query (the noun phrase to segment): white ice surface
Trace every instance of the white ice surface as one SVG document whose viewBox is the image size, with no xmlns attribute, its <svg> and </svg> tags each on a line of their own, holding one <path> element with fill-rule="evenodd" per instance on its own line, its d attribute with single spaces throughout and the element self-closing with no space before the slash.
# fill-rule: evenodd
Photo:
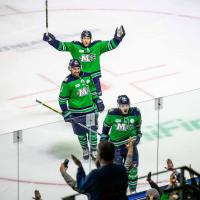
<svg viewBox="0 0 200 200">
<path fill-rule="evenodd" d="M 136 105 L 140 107 L 143 117 L 143 131 L 153 129 L 148 127 L 157 124 L 157 114 L 154 110 L 154 101 L 146 101 L 158 97 L 163 97 L 200 88 L 200 82 L 199 78 L 200 68 L 199 54 L 200 50 L 200 2 L 196 0 L 186 1 L 187 0 L 161 1 L 157 0 L 107 1 L 81 0 L 67 1 L 62 0 L 56 1 L 49 0 L 49 31 L 56 35 L 58 39 L 67 41 L 78 40 L 83 29 L 88 29 L 92 30 L 94 40 L 99 39 L 104 40 L 111 39 L 117 26 L 124 25 L 126 32 L 126 36 L 118 48 L 111 52 L 105 54 L 101 56 L 103 92 L 103 98 L 107 109 L 116 105 L 116 97 L 121 94 L 129 94 L 133 104 L 144 101 Z M 42 36 L 45 31 L 45 9 L 43 1 L 23 0 L 0 0 L 0 25 L 1 29 L 0 46 L 0 61 L 1 65 L 0 86 L 0 134 L 1 152 L 0 177 L 13 179 L 6 181 L 0 178 L 0 199 L 17 199 L 17 182 L 13 182 L 17 177 L 17 145 L 12 143 L 12 134 L 3 134 L 25 128 L 23 141 L 20 145 L 20 180 L 28 181 L 20 184 L 20 199 L 29 199 L 33 193 L 34 188 L 40 188 L 45 199 L 52 200 L 74 193 L 68 187 L 60 185 L 39 184 L 38 182 L 55 183 L 64 183 L 59 173 L 59 165 L 62 160 L 71 153 L 81 155 L 80 148 L 70 126 L 65 124 L 60 116 L 36 103 L 36 98 L 45 102 L 59 110 L 57 101 L 60 83 L 68 73 L 67 66 L 70 57 L 69 53 L 56 51 L 42 40 Z M 163 169 L 165 159 L 171 157 L 177 166 L 191 163 L 196 170 L 200 170 L 200 163 L 198 159 L 199 143 L 199 124 L 191 125 L 193 121 L 199 119 L 199 90 L 192 92 L 164 98 L 164 108 L 160 114 L 161 122 L 172 121 L 179 128 L 174 128 L 169 137 L 163 137 L 160 142 L 159 163 L 159 170 Z M 140 165 L 139 174 L 144 175 L 151 171 L 156 171 L 156 142 L 155 138 L 151 141 L 144 137 L 139 147 L 140 155 Z M 62 141 L 67 147 L 66 155 L 61 153 L 62 148 L 58 150 L 60 157 L 51 151 L 58 144 L 62 146 Z M 70 161 L 69 171 L 75 176 L 76 167 Z M 100 131 L 106 111 L 100 115 Z M 43 125 L 38 128 L 31 128 L 39 125 Z M 182 119 L 185 123 L 181 122 L 177 120 Z M 85 164 L 87 172 L 89 167 Z"/>
</svg>

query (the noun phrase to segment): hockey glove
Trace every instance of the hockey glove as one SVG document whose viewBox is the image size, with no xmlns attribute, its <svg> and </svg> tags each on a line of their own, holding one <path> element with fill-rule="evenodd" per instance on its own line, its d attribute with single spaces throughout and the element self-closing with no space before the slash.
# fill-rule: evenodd
<svg viewBox="0 0 200 200">
<path fill-rule="evenodd" d="M 97 107 L 98 111 L 98 112 L 102 112 L 105 108 L 104 104 L 102 99 L 98 98 L 94 100 L 94 101 Z"/>
<path fill-rule="evenodd" d="M 109 138 L 109 136 L 105 134 L 102 133 L 100 136 L 100 141 L 107 141 Z"/>
<path fill-rule="evenodd" d="M 72 119 L 73 115 L 72 116 L 71 111 L 66 111 L 62 113 L 63 119 L 64 117 L 65 122 L 71 122 L 74 120 Z"/>
<path fill-rule="evenodd" d="M 115 33 L 114 38 L 119 41 L 121 42 L 126 33 L 125 32 L 123 25 L 122 24 L 120 28 L 117 27 Z"/>
<path fill-rule="evenodd" d="M 44 33 L 43 38 L 43 40 L 47 42 L 52 42 L 50 41 L 55 40 L 55 36 L 52 34 L 50 33 L 46 34 L 48 33 Z"/>
</svg>

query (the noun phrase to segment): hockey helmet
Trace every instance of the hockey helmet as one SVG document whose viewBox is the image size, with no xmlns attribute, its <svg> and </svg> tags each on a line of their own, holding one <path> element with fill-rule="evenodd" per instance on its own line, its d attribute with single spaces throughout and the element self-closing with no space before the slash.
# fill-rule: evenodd
<svg viewBox="0 0 200 200">
<path fill-rule="evenodd" d="M 90 31 L 86 30 L 82 31 L 81 35 L 81 39 L 83 39 L 85 37 L 89 37 L 91 40 L 92 36 L 92 35 Z"/>
<path fill-rule="evenodd" d="M 118 95 L 117 102 L 119 104 L 126 104 L 130 105 L 130 100 L 127 95 L 120 95 L 119 97 Z"/>
<path fill-rule="evenodd" d="M 81 69 L 81 65 L 78 59 L 71 59 L 69 63 L 68 69 L 71 71 L 72 68 L 75 67 L 80 67 Z"/>
</svg>

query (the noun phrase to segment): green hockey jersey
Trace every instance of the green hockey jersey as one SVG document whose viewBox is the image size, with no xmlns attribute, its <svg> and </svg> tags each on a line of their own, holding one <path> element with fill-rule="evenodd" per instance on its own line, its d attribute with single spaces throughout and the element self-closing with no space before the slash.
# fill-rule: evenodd
<svg viewBox="0 0 200 200">
<path fill-rule="evenodd" d="M 65 78 L 65 79 L 62 83 L 60 90 L 59 99 L 59 104 L 63 112 L 65 110 L 67 103 L 68 105 L 67 109 L 73 113 L 88 113 L 93 111 L 96 110 L 96 104 L 92 101 L 97 98 L 99 98 L 98 97 L 94 83 L 90 75 L 91 74 L 81 72 L 80 77 L 81 78 L 76 78 L 71 75 L 71 74 Z"/>
<path fill-rule="evenodd" d="M 140 129 L 142 121 L 140 111 L 137 107 L 130 107 L 128 115 L 123 115 L 119 109 L 117 108 L 110 109 L 107 114 L 103 124 L 103 134 L 109 134 L 110 141 L 113 142 L 115 146 L 119 146 L 128 143 L 128 139 L 131 135 L 135 141 L 140 131 Z M 109 132 L 110 130 L 110 134 Z"/>
<path fill-rule="evenodd" d="M 107 41 L 95 41 L 91 43 L 88 47 L 83 46 L 83 44 L 82 43 L 77 41 L 69 42 L 61 42 L 60 41 L 58 50 L 62 51 L 66 51 L 70 52 L 73 58 L 73 59 L 77 59 L 80 61 L 84 72 L 90 73 L 92 74 L 92 78 L 96 77 L 101 76 L 100 62 L 100 58 L 101 54 L 114 49 L 118 46 L 119 42 L 118 42 L 114 39 L 111 40 Z"/>
</svg>

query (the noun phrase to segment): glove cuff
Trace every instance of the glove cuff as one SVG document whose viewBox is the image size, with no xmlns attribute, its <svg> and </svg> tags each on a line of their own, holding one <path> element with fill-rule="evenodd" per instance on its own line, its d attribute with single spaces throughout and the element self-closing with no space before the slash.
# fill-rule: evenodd
<svg viewBox="0 0 200 200">
<path fill-rule="evenodd" d="M 71 116 L 71 111 L 65 111 L 67 112 L 63 112 L 62 114 L 64 118 L 67 118 L 70 114 Z"/>
<path fill-rule="evenodd" d="M 100 103 L 104 101 L 103 100 L 99 98 L 98 98 L 94 99 L 95 104 L 96 103 Z"/>
<path fill-rule="evenodd" d="M 109 138 L 109 136 L 105 134 L 102 133 L 100 136 L 100 141 L 107 141 Z"/>
<path fill-rule="evenodd" d="M 122 41 L 122 37 L 118 37 L 116 34 L 114 37 L 115 41 L 116 39 L 119 43 L 120 42 Z"/>
</svg>

